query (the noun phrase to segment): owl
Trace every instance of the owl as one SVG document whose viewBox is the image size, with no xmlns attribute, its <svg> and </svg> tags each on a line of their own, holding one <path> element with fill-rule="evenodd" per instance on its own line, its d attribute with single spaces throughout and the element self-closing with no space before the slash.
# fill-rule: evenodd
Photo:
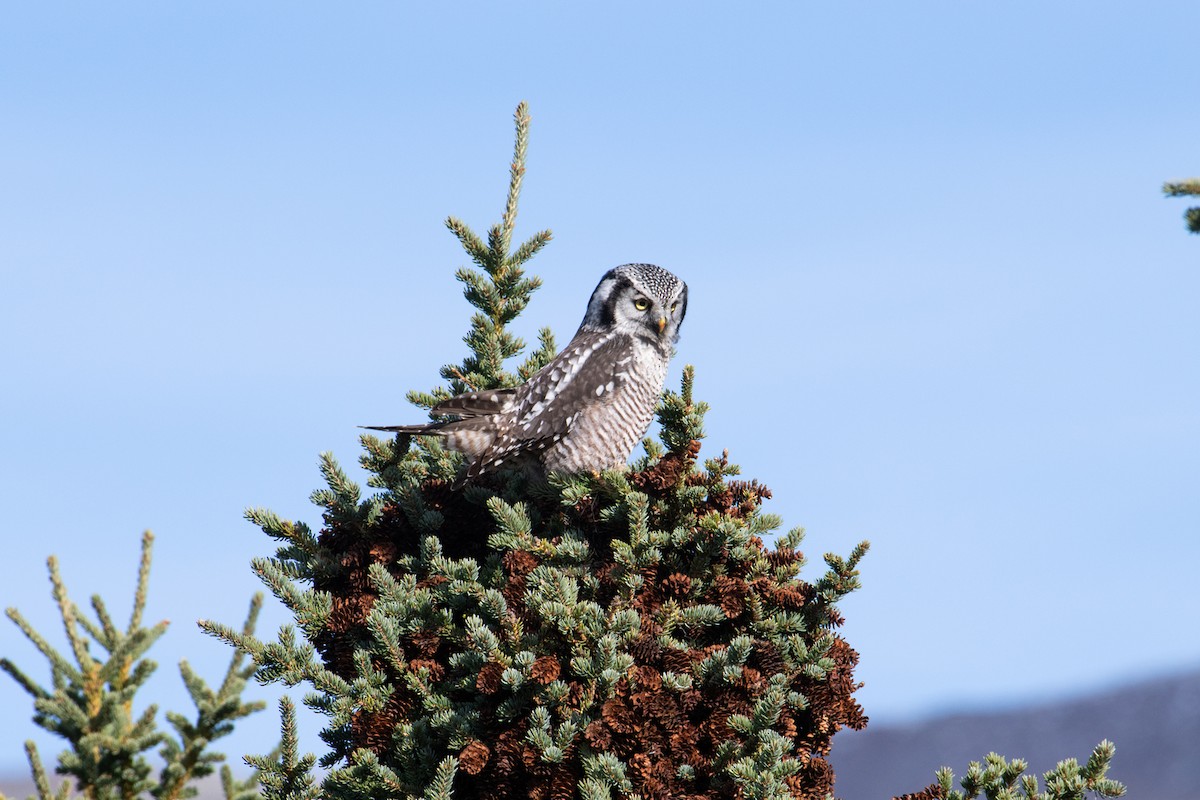
<svg viewBox="0 0 1200 800">
<path fill-rule="evenodd" d="M 626 264 L 607 271 L 593 291 L 579 330 L 561 352 L 520 387 L 464 393 L 436 404 L 431 413 L 453 419 L 420 425 L 367 426 L 374 430 L 441 437 L 446 447 L 464 453 L 469 465 L 454 487 L 497 468 L 568 472 L 596 471 L 622 467 L 648 429 L 664 385 L 668 365 L 687 309 L 687 285 L 669 271 L 651 264 Z"/>
</svg>

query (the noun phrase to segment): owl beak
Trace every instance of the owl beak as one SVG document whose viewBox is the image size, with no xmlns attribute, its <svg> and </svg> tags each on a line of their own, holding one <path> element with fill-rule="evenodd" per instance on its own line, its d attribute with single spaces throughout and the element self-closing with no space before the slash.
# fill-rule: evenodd
<svg viewBox="0 0 1200 800">
<path fill-rule="evenodd" d="M 658 331 L 661 336 L 664 330 L 668 320 L 664 317 L 660 317 L 657 323 Z"/>
</svg>

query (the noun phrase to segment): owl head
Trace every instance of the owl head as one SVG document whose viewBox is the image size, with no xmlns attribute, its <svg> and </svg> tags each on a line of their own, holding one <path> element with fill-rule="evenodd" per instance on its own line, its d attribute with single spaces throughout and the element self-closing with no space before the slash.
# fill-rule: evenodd
<svg viewBox="0 0 1200 800">
<path fill-rule="evenodd" d="M 652 264 L 625 264 L 612 269 L 604 275 L 592 294 L 580 330 L 610 331 L 615 329 L 659 344 L 672 344 L 678 339 L 680 326 L 687 310 L 687 285 L 670 272 Z"/>
</svg>

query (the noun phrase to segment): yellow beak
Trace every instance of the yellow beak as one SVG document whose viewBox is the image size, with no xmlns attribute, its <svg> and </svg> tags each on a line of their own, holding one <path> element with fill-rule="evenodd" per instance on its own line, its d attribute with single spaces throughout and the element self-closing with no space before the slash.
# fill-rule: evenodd
<svg viewBox="0 0 1200 800">
<path fill-rule="evenodd" d="M 667 323 L 667 318 L 663 317 L 658 320 L 657 326 L 658 324 L 658 331 L 660 335 L 661 335 Z"/>
</svg>

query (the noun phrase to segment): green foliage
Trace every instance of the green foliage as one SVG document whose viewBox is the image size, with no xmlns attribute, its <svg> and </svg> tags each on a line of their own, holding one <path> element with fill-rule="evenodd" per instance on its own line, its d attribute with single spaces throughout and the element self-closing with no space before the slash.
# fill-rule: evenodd
<svg viewBox="0 0 1200 800">
<path fill-rule="evenodd" d="M 1200 178 L 1181 181 L 1164 183 L 1163 188 L 1164 194 L 1169 197 L 1187 196 L 1200 197 Z M 1186 226 L 1191 233 L 1200 234 L 1200 207 L 1192 207 L 1185 210 L 1184 217 Z"/>
<path fill-rule="evenodd" d="M 126 629 L 118 628 L 100 597 L 90 598 L 97 620 L 89 620 L 69 597 L 54 556 L 48 560 L 51 584 L 72 653 L 69 659 L 47 642 L 15 608 L 6 613 L 51 664 L 51 688 L 43 687 L 5 657 L 0 666 L 34 697 L 35 723 L 67 740 L 70 747 L 59 755 L 57 772 L 74 777 L 77 790 L 90 799 L 129 798 L 148 792 L 159 800 L 194 797 L 194 781 L 210 773 L 224 756 L 209 749 L 210 742 L 231 732 L 234 721 L 264 707 L 261 702 L 242 703 L 240 695 L 255 666 L 243 666 L 244 655 L 236 652 L 218 690 L 214 691 L 182 661 L 179 670 L 198 712 L 194 719 L 169 711 L 166 716 L 175 734 L 158 730 L 156 722 L 157 706 L 151 705 L 135 718 L 133 708 L 135 695 L 157 666 L 143 656 L 168 627 L 166 620 L 147 628 L 143 625 L 153 537 L 148 531 L 142 538 L 142 551 L 132 614 Z M 39 799 L 69 797 L 71 786 L 65 781 L 54 796 L 34 743 L 27 742 L 26 749 Z M 262 598 L 256 595 L 241 633 L 251 635 Z M 145 754 L 157 746 L 164 764 L 156 777 Z M 103 661 L 92 656 L 92 643 L 109 654 Z M 242 783 L 243 794 L 251 788 Z"/>
<path fill-rule="evenodd" d="M 298 756 L 298 736 L 294 706 L 291 700 L 285 696 L 280 701 L 282 732 L 281 743 L 275 752 L 261 756 L 246 756 L 246 762 L 257 769 L 257 779 L 261 787 L 261 796 L 267 800 L 314 800 L 320 796 L 310 772 L 316 760 L 312 755 Z M 230 791 L 226 789 L 226 797 L 230 799 Z"/>
<path fill-rule="evenodd" d="M 846 558 L 826 556 L 826 571 L 810 584 L 800 579 L 802 531 L 792 531 L 773 549 L 763 543 L 780 521 L 759 509 L 769 492 L 758 484 L 728 480 L 739 471 L 725 456 L 696 465 L 704 406 L 692 400 L 693 371 L 688 367 L 680 393 L 666 392 L 660 416 L 663 445 L 653 447 L 636 471 L 557 477 L 534 491 L 515 476 L 457 493 L 447 489 L 450 476 L 406 466 L 422 452 L 365 436 L 364 466 L 375 467 L 384 491 L 367 499 L 326 456 L 322 468 L 328 488 L 313 494 L 325 510 L 325 528 L 310 548 L 306 529 L 257 511 L 250 515 L 285 543 L 274 558 L 255 561 L 258 572 L 298 619 L 269 644 L 211 622 L 203 627 L 250 654 L 259 665 L 259 679 L 315 686 L 306 703 L 328 716 L 325 796 L 364 797 L 383 793 L 403 797 L 495 797 L 604 796 L 792 798 L 832 785 L 825 757 L 834 731 L 866 722 L 852 697 L 854 653 L 832 632 L 841 622 L 835 604 L 858 585 L 857 566 L 866 544 Z M 330 575 L 312 568 L 341 558 L 342 572 Z M 297 780 L 295 760 L 278 768 L 290 780 Z"/>
<path fill-rule="evenodd" d="M 1028 764 L 1019 758 L 1010 762 L 1001 756 L 991 752 L 982 762 L 971 762 L 958 790 L 953 789 L 954 773 L 948 768 L 943 768 L 937 772 L 937 782 L 919 793 L 905 796 L 914 800 L 973 800 L 981 795 L 990 800 L 1082 800 L 1090 793 L 1103 798 L 1122 797 L 1127 789 L 1120 783 L 1106 776 L 1116 748 L 1112 743 L 1106 740 L 1096 746 L 1086 763 L 1081 765 L 1074 759 L 1064 760 L 1043 776 L 1045 788 L 1040 790 L 1038 779 L 1034 776 L 1025 774 Z"/>
</svg>

